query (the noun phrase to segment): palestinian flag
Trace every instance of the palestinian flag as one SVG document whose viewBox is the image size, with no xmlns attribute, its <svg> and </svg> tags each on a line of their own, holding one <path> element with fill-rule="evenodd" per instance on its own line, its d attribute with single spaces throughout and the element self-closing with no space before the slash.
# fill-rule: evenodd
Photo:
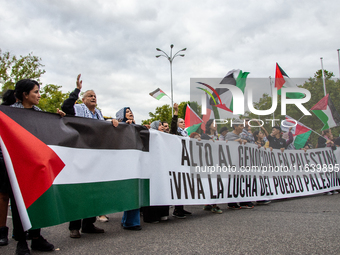
<svg viewBox="0 0 340 255">
<path fill-rule="evenodd" d="M 312 107 L 311 110 L 324 124 L 323 128 L 320 130 L 325 130 L 336 126 L 340 126 L 340 116 L 338 112 L 336 110 L 329 96 L 329 94 L 326 95 L 326 96 L 322 98 L 319 102 Z"/>
<path fill-rule="evenodd" d="M 216 118 L 219 119 L 219 116 L 217 116 L 215 117 L 215 114 L 212 106 L 209 101 L 208 95 L 206 92 L 206 98 L 205 102 L 202 102 L 202 104 L 206 104 L 206 113 L 202 115 L 202 119 L 204 123 L 208 123 L 206 122 L 210 120 L 208 119 L 214 119 Z M 202 125 L 201 128 L 205 133 L 205 125 Z"/>
<path fill-rule="evenodd" d="M 187 104 L 185 116 L 185 126 L 188 133 L 188 135 L 189 135 L 194 132 L 200 127 L 203 122 L 203 120 L 199 117 L 195 111 L 193 111 L 189 105 L 190 104 Z"/>
<path fill-rule="evenodd" d="M 225 77 L 224 77 L 220 83 L 221 84 L 235 85 L 236 86 L 242 90 L 243 94 L 246 86 L 246 80 L 249 73 L 250 72 L 242 72 L 241 70 L 237 69 L 232 69 L 234 70 L 229 71 Z M 230 89 L 218 88 L 216 90 L 219 94 L 221 98 L 223 103 L 230 109 L 233 110 L 233 100 L 232 93 L 228 90 Z"/>
<path fill-rule="evenodd" d="M 149 151 L 149 132 L 144 127 L 136 125 L 120 125 L 115 129 L 110 122 L 76 117 L 67 117 L 61 118 L 56 114 L 47 113 L 15 108 L 0 105 L 0 135 L 1 147 L 24 229 L 46 227 L 78 219 L 139 208 L 149 205 L 149 179 L 141 176 L 140 167 L 142 154 Z"/>
<path fill-rule="evenodd" d="M 311 134 L 312 130 L 306 126 L 290 117 L 287 114 L 285 117 L 285 126 L 292 126 L 296 124 L 296 126 L 292 128 L 291 132 L 292 132 L 294 140 L 293 143 L 294 147 L 297 149 L 303 148 L 306 143 L 308 139 Z M 285 127 L 281 125 L 281 127 L 282 131 L 287 132 L 289 131 L 289 127 Z"/>
<path fill-rule="evenodd" d="M 160 88 L 157 88 L 156 90 L 148 94 L 158 100 L 160 100 L 162 97 L 166 95 Z"/>
<path fill-rule="evenodd" d="M 276 63 L 275 85 L 275 88 L 277 88 L 279 96 L 280 94 L 281 96 L 281 91 L 282 87 L 285 88 L 298 88 L 297 86 L 293 84 L 288 76 L 280 66 Z M 286 93 L 286 96 L 287 98 L 296 99 L 304 98 L 305 95 L 301 93 Z"/>
</svg>

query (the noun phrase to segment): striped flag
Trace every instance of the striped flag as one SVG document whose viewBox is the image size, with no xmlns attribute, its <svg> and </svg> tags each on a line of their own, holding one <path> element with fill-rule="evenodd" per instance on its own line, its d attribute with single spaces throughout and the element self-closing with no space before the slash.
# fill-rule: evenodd
<svg viewBox="0 0 340 255">
<path fill-rule="evenodd" d="M 159 100 L 164 96 L 166 95 L 165 92 L 164 92 L 159 88 L 157 88 L 157 89 L 150 93 L 148 94 L 150 95 L 156 99 Z"/>
<path fill-rule="evenodd" d="M 194 132 L 200 127 L 203 122 L 203 120 L 199 117 L 195 111 L 193 111 L 189 105 L 188 103 L 187 106 L 185 116 L 185 126 L 189 136 L 192 132 Z"/>
<path fill-rule="evenodd" d="M 319 102 L 312 107 L 311 110 L 324 124 L 323 128 L 320 130 L 325 130 L 336 126 L 340 126 L 340 116 L 338 112 L 336 110 L 329 96 L 329 94 L 326 95 L 326 96 L 322 98 Z"/>
<path fill-rule="evenodd" d="M 275 88 L 277 88 L 279 96 L 280 94 L 281 96 L 281 91 L 282 87 L 285 88 L 297 88 L 297 86 L 293 84 L 288 76 L 280 66 L 276 63 L 275 85 Z M 304 97 L 304 94 L 300 93 L 286 93 L 286 97 L 289 98 L 295 99 L 299 99 Z"/>
<path fill-rule="evenodd" d="M 1 147 L 24 229 L 46 227 L 74 220 L 100 215 L 134 209 L 149 205 L 149 179 L 141 176 L 140 167 L 142 154 L 149 150 L 149 133 L 144 127 L 136 125 L 120 125 L 115 129 L 109 122 L 77 117 L 68 117 L 60 118 L 57 114 L 44 113 L 9 107 L 0 106 L 0 127 Z M 125 139 L 131 136 L 135 139 Z M 127 164 L 129 169 L 125 170 Z"/>
<path fill-rule="evenodd" d="M 241 72 L 243 71 L 238 69 L 234 69 L 230 71 L 229 71 L 225 77 L 224 77 L 220 83 L 221 84 L 225 84 L 234 85 L 241 89 L 242 93 L 243 91 L 243 94 L 246 86 L 246 80 L 249 73 L 250 72 Z M 219 88 L 215 90 L 219 93 L 223 103 L 230 109 L 233 110 L 233 100 L 232 93 L 227 89 L 221 88 L 223 89 Z"/>
<path fill-rule="evenodd" d="M 207 92 L 206 94 L 206 103 L 205 101 L 206 107 L 206 114 L 203 114 L 202 117 L 203 122 L 206 123 L 211 119 L 215 119 L 215 118 L 219 119 L 219 116 L 215 116 L 215 115 L 212 105 L 210 103 Z M 201 128 L 205 133 L 205 125 L 202 125 Z"/>
<path fill-rule="evenodd" d="M 308 139 L 311 134 L 312 130 L 308 127 L 299 122 L 287 115 L 285 117 L 286 123 L 285 121 L 285 126 L 292 126 L 296 124 L 296 126 L 292 128 L 291 132 L 292 132 L 294 140 L 293 143 L 294 147 L 297 149 L 303 148 L 306 143 Z M 285 127 L 281 125 L 281 127 L 282 131 L 287 132 L 289 131 L 289 127 Z"/>
</svg>

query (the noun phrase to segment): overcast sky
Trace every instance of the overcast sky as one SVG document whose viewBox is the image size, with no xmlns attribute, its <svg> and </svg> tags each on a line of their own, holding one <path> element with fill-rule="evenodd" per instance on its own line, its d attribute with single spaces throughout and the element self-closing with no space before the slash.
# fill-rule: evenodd
<svg viewBox="0 0 340 255">
<path fill-rule="evenodd" d="M 185 57 L 176 57 L 173 63 L 174 102 L 190 101 L 190 78 L 208 77 L 213 78 L 223 77 L 230 69 L 239 69 L 250 72 L 249 78 L 253 78 L 275 76 L 275 65 L 276 61 L 290 77 L 311 77 L 321 66 L 320 57 L 324 57 L 324 68 L 339 77 L 337 50 L 340 46 L 339 33 L 340 15 L 340 5 L 338 1 L 301 0 L 297 1 L 285 0 L 278 1 L 270 0 L 253 1 L 249 0 L 237 1 L 220 0 L 208 1 L 183 1 L 128 0 L 120 1 L 104 0 L 100 1 L 78 0 L 0 0 L 1 11 L 0 20 L 0 47 L 3 52 L 9 51 L 14 55 L 26 55 L 31 52 L 42 59 L 46 72 L 42 77 L 43 85 L 51 83 L 61 85 L 64 92 L 74 90 L 77 73 L 82 73 L 83 89 L 94 89 L 97 94 L 98 105 L 106 116 L 114 116 L 119 109 L 125 106 L 130 106 L 138 123 L 143 119 L 147 119 L 149 111 L 153 112 L 157 106 L 171 103 L 166 96 L 159 101 L 152 98 L 149 93 L 159 87 L 170 95 L 170 63 L 164 58 L 155 58 L 157 47 L 170 53 L 170 44 L 174 44 L 174 52 L 186 47 Z"/>
</svg>

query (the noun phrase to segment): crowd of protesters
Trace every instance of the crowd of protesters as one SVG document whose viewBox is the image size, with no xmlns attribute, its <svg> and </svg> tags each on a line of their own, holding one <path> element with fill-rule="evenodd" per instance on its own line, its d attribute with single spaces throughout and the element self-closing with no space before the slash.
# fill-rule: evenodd
<svg viewBox="0 0 340 255">
<path fill-rule="evenodd" d="M 213 119 L 207 121 L 204 127 L 205 132 L 194 132 L 190 134 L 190 138 L 200 140 L 225 141 L 234 141 L 243 144 L 250 143 L 270 150 L 274 149 L 278 149 L 282 151 L 289 149 L 295 149 L 293 142 L 293 135 L 290 128 L 288 132 L 283 133 L 279 126 L 274 126 L 269 134 L 265 128 L 258 129 L 253 132 L 249 124 L 249 117 L 242 120 L 237 119 L 233 121 L 232 129 L 223 126 L 219 131 Z M 0 147 L 0 246 L 8 244 L 8 229 L 6 223 L 9 201 L 11 205 L 13 225 L 13 237 L 17 242 L 16 254 L 23 255 L 30 254 L 26 239 L 31 239 L 31 249 L 42 251 L 53 251 L 55 246 L 42 237 L 40 229 L 30 230 L 26 233 L 23 229 L 18 210 L 12 191 L 2 153 Z M 61 108 L 63 110 L 56 109 L 56 112 L 62 117 L 66 115 L 70 115 L 101 120 L 105 120 L 100 110 L 96 108 L 97 104 L 96 93 L 92 90 L 87 90 L 83 95 L 81 104 L 76 103 L 83 85 L 78 74 L 75 89 L 64 102 Z M 41 111 L 37 106 L 40 100 L 39 83 L 33 80 L 25 79 L 17 82 L 14 90 L 9 90 L 3 95 L 2 104 L 13 107 L 29 109 L 37 111 Z M 168 220 L 170 206 L 150 206 L 124 212 L 121 222 L 122 227 L 127 230 L 141 230 L 140 219 L 142 213 L 144 223 L 156 223 L 160 221 Z M 185 137 L 189 137 L 185 127 L 185 121 L 178 117 L 178 105 L 174 103 L 174 114 L 171 123 L 155 121 L 145 127 L 172 134 Z M 80 232 L 97 234 L 104 233 L 104 229 L 99 228 L 94 225 L 96 217 L 84 219 L 80 219 L 69 223 L 70 238 L 81 238 Z M 334 140 L 331 130 L 325 130 L 319 138 L 316 146 L 311 145 L 310 138 L 302 149 L 306 150 L 314 148 L 333 147 L 340 146 L 340 137 Z M 116 117 L 111 120 L 113 128 L 117 127 L 121 122 L 130 125 L 135 125 L 134 115 L 130 107 L 124 107 L 116 113 Z M 175 205 L 172 216 L 179 219 L 184 219 L 192 213 L 185 210 L 183 205 Z M 242 209 L 254 209 L 254 203 L 250 202 L 243 202 L 239 203 L 229 203 L 228 208 L 233 210 Z M 221 214 L 222 210 L 215 204 L 210 205 L 204 205 L 203 209 L 214 213 Z M 106 215 L 100 215 L 97 218 L 104 222 L 109 220 Z M 269 200 L 257 201 L 257 204 L 270 204 Z M 335 194 L 338 192 L 334 191 L 326 194 Z"/>
</svg>

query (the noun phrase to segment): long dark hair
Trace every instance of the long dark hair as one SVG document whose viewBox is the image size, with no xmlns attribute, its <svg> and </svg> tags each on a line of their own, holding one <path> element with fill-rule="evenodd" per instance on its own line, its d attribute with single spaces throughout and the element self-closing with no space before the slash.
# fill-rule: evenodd
<svg viewBox="0 0 340 255">
<path fill-rule="evenodd" d="M 2 103 L 0 104 L 5 105 L 11 105 L 15 103 L 16 101 L 15 95 L 14 94 L 14 90 L 8 89 L 10 90 L 5 91 L 2 97 Z"/>
<path fill-rule="evenodd" d="M 258 136 L 260 131 L 257 130 L 253 132 L 253 136 L 256 143 L 258 140 Z"/>
<path fill-rule="evenodd" d="M 206 134 L 210 135 L 211 131 L 210 133 L 210 127 L 214 120 L 215 119 L 209 119 L 206 124 L 205 127 L 206 127 L 205 134 Z M 217 132 L 216 133 L 217 135 Z"/>
<path fill-rule="evenodd" d="M 18 81 L 15 86 L 15 91 L 14 89 L 15 97 L 17 98 L 21 101 L 23 101 L 23 93 L 29 94 L 29 93 L 35 86 L 36 84 L 40 89 L 40 86 L 38 82 L 34 80 L 28 79 L 24 79 L 19 81 Z"/>
</svg>

